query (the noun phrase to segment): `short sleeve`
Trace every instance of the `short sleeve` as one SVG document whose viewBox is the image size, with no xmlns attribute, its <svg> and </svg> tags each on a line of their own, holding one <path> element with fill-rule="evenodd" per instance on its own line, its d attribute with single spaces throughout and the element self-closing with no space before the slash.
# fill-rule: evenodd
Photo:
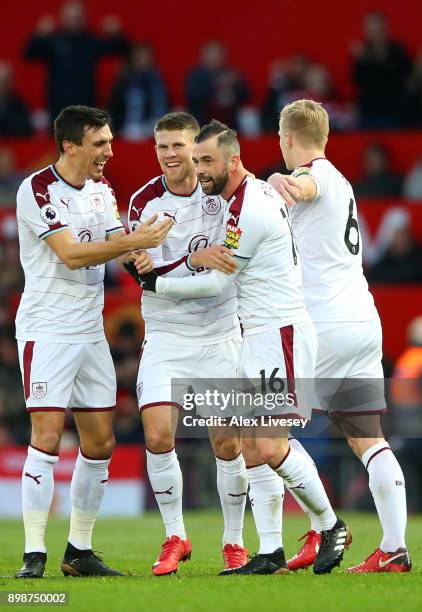
<svg viewBox="0 0 422 612">
<path fill-rule="evenodd" d="M 52 234 L 67 228 L 68 224 L 63 211 L 59 205 L 54 200 L 48 188 L 42 181 L 38 181 L 37 175 L 25 180 L 20 187 L 17 194 L 17 215 L 39 238 L 43 239 Z"/>
<path fill-rule="evenodd" d="M 106 234 L 108 235 L 115 232 L 120 232 L 125 231 L 124 227 L 121 221 L 116 199 L 114 190 L 112 188 L 109 182 L 104 180 L 105 183 L 104 188 L 104 195 L 106 203 Z"/>
<path fill-rule="evenodd" d="M 313 164 L 309 166 L 301 166 L 295 169 L 295 170 L 292 174 L 293 177 L 298 178 L 301 176 L 308 176 L 313 179 L 316 186 L 316 195 L 314 199 L 314 202 L 324 197 L 327 191 L 327 175 L 324 169 L 319 165 Z"/>
<path fill-rule="evenodd" d="M 253 211 L 252 207 L 249 207 L 246 197 L 238 217 L 229 210 L 226 216 L 225 229 L 225 238 L 224 245 L 234 251 L 236 256 L 242 259 L 250 259 L 253 255 L 262 240 L 265 233 L 265 223 L 263 215 Z"/>
</svg>

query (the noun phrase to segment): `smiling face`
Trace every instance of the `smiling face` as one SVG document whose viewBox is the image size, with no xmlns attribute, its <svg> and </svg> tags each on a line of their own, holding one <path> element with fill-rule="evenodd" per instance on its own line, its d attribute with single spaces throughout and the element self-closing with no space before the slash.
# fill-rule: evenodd
<svg viewBox="0 0 422 612">
<path fill-rule="evenodd" d="M 193 160 L 196 173 L 204 192 L 208 195 L 217 195 L 221 194 L 229 179 L 230 160 L 227 156 L 223 148 L 218 146 L 218 136 L 216 136 L 194 145 L 193 152 Z"/>
<path fill-rule="evenodd" d="M 106 125 L 98 129 L 87 128 L 82 139 L 82 144 L 78 145 L 69 141 L 63 143 L 66 152 L 71 154 L 73 164 L 81 176 L 89 176 L 95 180 L 99 180 L 103 175 L 104 166 L 113 155 L 112 148 L 112 142 L 113 136 L 109 126 Z"/>
<path fill-rule="evenodd" d="M 155 133 L 155 137 L 156 143 L 155 148 L 158 161 L 168 183 L 176 185 L 182 183 L 191 176 L 194 176 L 194 170 L 192 160 L 192 152 L 195 134 L 190 129 L 182 129 L 180 130 L 160 130 Z"/>
</svg>

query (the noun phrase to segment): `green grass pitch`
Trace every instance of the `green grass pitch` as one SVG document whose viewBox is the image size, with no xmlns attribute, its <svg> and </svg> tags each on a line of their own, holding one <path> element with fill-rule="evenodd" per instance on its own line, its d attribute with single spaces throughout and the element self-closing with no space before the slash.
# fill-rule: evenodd
<svg viewBox="0 0 422 612">
<path fill-rule="evenodd" d="M 49 524 L 47 538 L 48 550 L 47 577 L 42 580 L 17 581 L 11 577 L 21 564 L 23 533 L 19 521 L 0 521 L 0 591 L 67 591 L 71 594 L 69 606 L 60 608 L 77 612 L 143 610 L 150 612 L 203 611 L 239 612 L 247 611 L 284 612 L 294 611 L 331 612 L 396 610 L 414 612 L 422 609 L 422 516 L 410 516 L 407 537 L 414 568 L 410 574 L 347 575 L 342 571 L 350 564 L 362 561 L 379 544 L 380 530 L 375 514 L 344 514 L 353 534 L 353 544 L 340 568 L 325 576 L 314 576 L 310 570 L 282 576 L 222 577 L 216 575 L 222 566 L 220 544 L 222 525 L 221 515 L 218 511 L 186 513 L 186 523 L 193 547 L 192 560 L 180 565 L 177 575 L 162 577 L 151 576 L 150 567 L 158 553 L 163 537 L 162 525 L 158 512 L 149 513 L 138 519 L 101 519 L 95 527 L 94 548 L 104 552 L 105 561 L 113 567 L 131 573 L 127 578 L 96 579 L 64 578 L 58 567 L 66 540 L 68 525 L 66 520 L 52 519 Z M 291 556 L 298 548 L 297 538 L 307 530 L 307 522 L 304 516 L 287 515 L 284 520 L 284 542 L 286 553 Z M 256 551 L 257 539 L 249 511 L 245 521 L 245 542 L 251 552 Z M 58 606 L 49 605 L 48 610 L 57 610 Z"/>
</svg>

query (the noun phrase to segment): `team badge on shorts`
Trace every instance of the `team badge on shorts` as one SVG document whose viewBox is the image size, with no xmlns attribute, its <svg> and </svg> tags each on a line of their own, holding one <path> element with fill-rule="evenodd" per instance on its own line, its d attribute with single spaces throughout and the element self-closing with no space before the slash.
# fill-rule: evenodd
<svg viewBox="0 0 422 612">
<path fill-rule="evenodd" d="M 38 399 L 41 399 L 46 396 L 47 392 L 47 382 L 36 382 L 32 383 L 32 396 Z"/>
<path fill-rule="evenodd" d="M 49 225 L 54 225 L 59 222 L 61 217 L 60 212 L 57 206 L 53 204 L 46 204 L 41 207 L 40 211 L 40 215 L 43 222 Z"/>
<path fill-rule="evenodd" d="M 225 246 L 232 249 L 239 249 L 239 243 L 242 232 L 242 230 L 237 227 L 237 222 L 231 217 L 227 223 L 226 229 L 226 233 Z"/>
</svg>

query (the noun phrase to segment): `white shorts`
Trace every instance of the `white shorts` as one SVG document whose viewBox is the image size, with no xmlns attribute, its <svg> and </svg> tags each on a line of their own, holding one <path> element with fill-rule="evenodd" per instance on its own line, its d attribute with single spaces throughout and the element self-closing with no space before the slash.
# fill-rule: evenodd
<svg viewBox="0 0 422 612">
<path fill-rule="evenodd" d="M 276 409 L 269 407 L 261 414 L 272 414 L 309 418 L 315 401 L 313 388 L 317 350 L 317 340 L 316 333 L 312 320 L 307 320 L 280 328 L 276 328 L 250 335 L 246 335 L 243 340 L 238 376 L 246 378 L 253 382 L 255 389 L 262 388 L 262 379 L 265 378 L 265 388 L 266 394 L 273 394 L 279 392 L 283 386 L 282 395 L 289 393 L 283 406 L 283 398 Z M 282 379 L 285 383 L 277 382 L 275 378 Z M 272 405 L 269 400 L 268 406 Z"/>
<path fill-rule="evenodd" d="M 239 358 L 241 343 L 240 339 L 232 339 L 212 345 L 196 346 L 169 344 L 164 344 L 158 338 L 150 337 L 144 342 L 141 352 L 137 382 L 137 396 L 140 410 L 160 405 L 181 405 L 183 396 L 188 390 L 187 382 L 200 378 L 215 379 L 223 378 L 228 379 L 235 378 Z M 178 385 L 176 379 L 183 379 L 182 383 Z"/>
<path fill-rule="evenodd" d="M 70 409 L 74 411 L 82 410 L 89 411 L 112 410 L 116 403 L 116 379 L 114 366 L 107 341 L 103 340 L 96 343 L 72 344 L 38 341 L 18 341 L 19 359 L 23 382 L 27 412 Z"/>
<path fill-rule="evenodd" d="M 349 415 L 365 413 L 370 414 L 385 412 L 384 383 L 382 364 L 382 330 L 379 318 L 370 321 L 326 323 L 316 323 L 318 338 L 318 348 L 316 370 L 316 388 L 319 399 L 318 409 L 331 413 L 345 413 Z"/>
</svg>

